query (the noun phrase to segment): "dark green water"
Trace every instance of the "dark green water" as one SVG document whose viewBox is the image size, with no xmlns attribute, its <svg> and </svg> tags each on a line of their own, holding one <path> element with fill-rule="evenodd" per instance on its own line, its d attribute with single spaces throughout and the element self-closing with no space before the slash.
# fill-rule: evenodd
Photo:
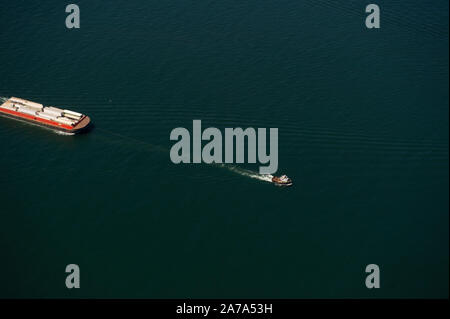
<svg viewBox="0 0 450 319">
<path fill-rule="evenodd" d="M 365 1 L 77 1 L 82 13 L 80 30 L 65 29 L 65 4 L 60 1 L 2 1 L 0 12 L 0 96 L 18 96 L 48 105 L 62 106 L 91 115 L 96 127 L 87 135 L 65 136 L 0 117 L 0 297 L 265 297 L 306 298 L 391 297 L 448 297 L 449 267 L 449 100 L 448 1 L 377 1 L 381 9 L 381 30 L 367 30 L 364 25 Z M 279 127 L 279 172 L 293 177 L 296 186 L 285 189 L 222 168 L 203 164 L 175 166 L 169 159 L 171 129 L 181 126 L 191 129 L 193 119 L 201 119 L 204 127 Z M 365 287 L 365 265 L 373 263 L 381 266 L 381 289 L 371 291 Z M 65 265 L 74 263 L 81 267 L 81 290 L 68 290 L 65 286 Z M 240 165 L 248 169 L 257 170 L 256 166 Z"/>
</svg>

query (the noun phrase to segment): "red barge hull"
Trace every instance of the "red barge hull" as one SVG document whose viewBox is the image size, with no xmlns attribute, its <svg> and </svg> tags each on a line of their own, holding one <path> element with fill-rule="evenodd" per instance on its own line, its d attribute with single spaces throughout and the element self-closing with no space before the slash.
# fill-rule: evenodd
<svg viewBox="0 0 450 319">
<path fill-rule="evenodd" d="M 76 134 L 82 132 L 89 126 L 90 122 L 90 118 L 86 115 L 80 114 L 81 115 L 77 121 L 72 125 L 61 123 L 57 121 L 40 117 L 37 111 L 36 115 L 23 113 L 17 110 L 11 109 L 14 103 L 8 100 L 0 106 L 0 115 L 14 119 L 19 120 L 59 131 L 72 134 Z"/>
</svg>

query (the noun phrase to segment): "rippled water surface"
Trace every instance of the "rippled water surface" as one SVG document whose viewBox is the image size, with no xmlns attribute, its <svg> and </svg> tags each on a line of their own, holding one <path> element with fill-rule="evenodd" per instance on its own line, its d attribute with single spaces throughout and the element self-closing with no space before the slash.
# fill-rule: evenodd
<svg viewBox="0 0 450 319">
<path fill-rule="evenodd" d="M 81 11 L 81 29 L 65 29 L 65 5 L 59 1 L 2 1 L 0 13 L 0 97 L 17 96 L 49 105 L 62 106 L 90 115 L 95 125 L 90 134 L 67 136 L 0 117 L 0 254 L 0 297 L 283 297 L 287 298 L 372 297 L 448 297 L 449 240 L 448 233 L 449 188 L 448 1 L 379 1 L 382 16 L 380 30 L 367 30 L 364 25 L 366 3 L 361 1 L 117 1 L 78 1 Z M 279 188 L 257 178 L 257 165 L 174 165 L 169 159 L 170 131 L 177 126 L 192 129 L 193 119 L 201 119 L 203 127 L 279 127 L 279 173 L 288 174 L 296 183 L 290 188 Z M 66 264 L 77 263 L 82 272 L 81 290 L 69 291 L 64 286 Z M 382 289 L 376 291 L 365 288 L 365 265 L 372 263 L 380 265 Z"/>
</svg>

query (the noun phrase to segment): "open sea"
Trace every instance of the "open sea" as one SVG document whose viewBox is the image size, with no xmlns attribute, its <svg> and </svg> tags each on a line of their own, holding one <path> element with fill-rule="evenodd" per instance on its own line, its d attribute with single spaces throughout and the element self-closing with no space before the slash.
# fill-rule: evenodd
<svg viewBox="0 0 450 319">
<path fill-rule="evenodd" d="M 70 136 L 0 117 L 0 298 L 228 298 L 449 298 L 449 2 L 445 0 L 377 0 L 381 13 L 381 29 L 365 28 L 367 1 L 297 0 L 266 0 L 76 1 L 80 8 L 80 29 L 66 29 L 66 2 L 57 1 L 0 1 L 0 97 L 15 96 L 84 113 L 90 116 L 94 125 L 88 134 Z M 192 120 L 202 120 L 202 127 L 279 128 L 279 174 L 286 174 L 294 180 L 293 188 L 276 187 L 259 176 L 257 164 L 212 165 L 204 164 L 173 164 L 170 159 L 170 131 L 178 126 L 192 130 Z M 67 264 L 80 265 L 81 289 L 66 289 Z M 381 289 L 366 289 L 366 265 L 379 265 Z"/>
</svg>

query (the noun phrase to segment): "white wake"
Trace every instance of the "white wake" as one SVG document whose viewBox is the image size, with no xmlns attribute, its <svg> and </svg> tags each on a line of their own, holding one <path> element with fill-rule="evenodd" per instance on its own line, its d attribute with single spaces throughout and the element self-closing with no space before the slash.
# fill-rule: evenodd
<svg viewBox="0 0 450 319">
<path fill-rule="evenodd" d="M 256 179 L 267 182 L 272 182 L 273 175 L 267 174 L 260 174 L 256 172 L 231 165 L 227 164 L 217 164 L 218 166 L 226 169 L 237 174 L 251 178 Z"/>
<path fill-rule="evenodd" d="M 58 135 L 69 136 L 75 135 L 75 133 L 66 132 L 62 131 L 55 130 L 53 129 L 49 129 L 52 131 L 56 134 Z"/>
</svg>

